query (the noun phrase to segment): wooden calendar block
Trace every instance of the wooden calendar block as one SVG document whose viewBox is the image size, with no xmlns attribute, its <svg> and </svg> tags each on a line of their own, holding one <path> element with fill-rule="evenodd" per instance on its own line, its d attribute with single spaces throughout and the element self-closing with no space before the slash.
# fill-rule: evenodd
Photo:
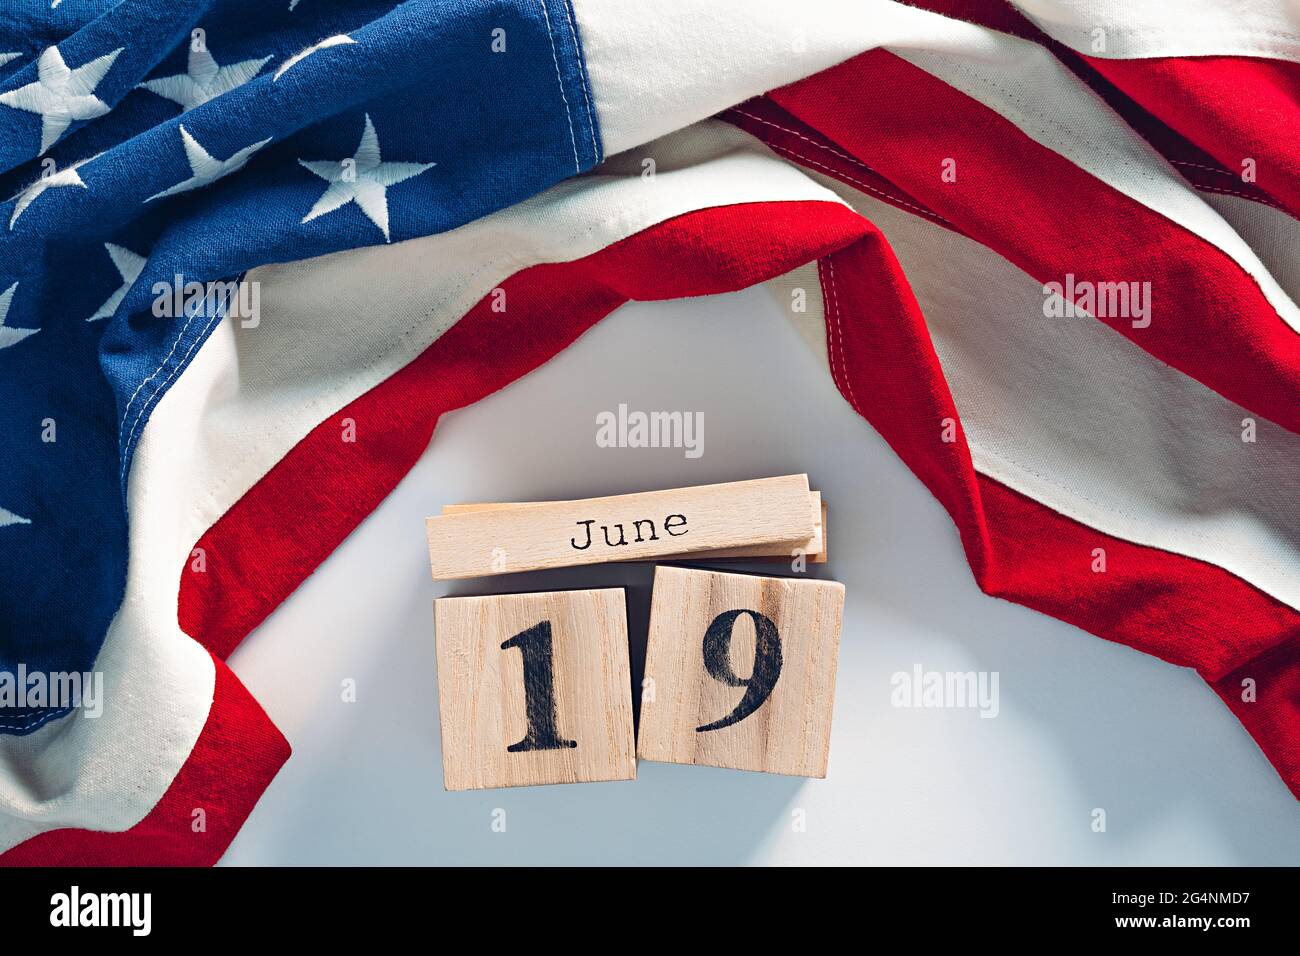
<svg viewBox="0 0 1300 956">
<path fill-rule="evenodd" d="M 701 551 L 689 555 L 694 560 L 739 559 L 760 559 L 788 561 L 796 548 L 802 551 L 811 563 L 822 563 L 826 562 L 827 510 L 819 491 L 809 491 L 810 514 L 814 523 L 812 536 L 806 540 L 793 542 L 780 541 Z M 460 503 L 443 505 L 443 516 L 536 507 L 551 502 L 502 502 L 498 503 Z M 677 553 L 659 556 L 664 560 L 682 559 L 688 555 Z"/>
<path fill-rule="evenodd" d="M 637 754 L 643 759 L 815 777 L 826 776 L 837 657 L 844 600 L 844 587 L 836 582 L 779 578 L 662 566 L 655 572 Z"/>
<path fill-rule="evenodd" d="M 432 516 L 425 520 L 433 578 L 451 579 L 616 561 L 641 560 L 770 542 L 797 544 L 812 538 L 816 522 L 810 503 L 807 475 L 788 476 L 570 501 L 534 503 L 522 508 L 500 508 Z"/>
<path fill-rule="evenodd" d="M 436 643 L 445 789 L 454 790 L 635 779 L 635 767 L 629 657 L 624 591 L 620 589 L 584 590 L 438 599 L 435 604 Z"/>
<path fill-rule="evenodd" d="M 791 560 L 796 549 L 802 552 L 810 563 L 825 563 L 826 509 L 819 491 L 809 491 L 810 512 L 815 525 L 811 537 L 804 541 L 767 543 L 706 551 L 687 556 L 683 555 L 677 557 L 699 560 L 739 559 L 748 560 L 754 559 L 787 562 Z"/>
</svg>

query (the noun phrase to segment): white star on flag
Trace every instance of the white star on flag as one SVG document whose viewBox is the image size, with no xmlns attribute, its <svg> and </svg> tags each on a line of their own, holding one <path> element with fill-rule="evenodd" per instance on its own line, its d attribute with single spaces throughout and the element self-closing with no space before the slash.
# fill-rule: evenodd
<svg viewBox="0 0 1300 956">
<path fill-rule="evenodd" d="M 77 169 L 100 155 L 96 153 L 96 157 L 87 158 L 48 175 L 44 174 L 16 195 L 16 204 L 10 220 L 8 229 L 12 230 L 19 217 L 45 191 L 52 188 L 77 186 L 87 188 Z"/>
<path fill-rule="evenodd" d="M 190 178 L 148 198 L 146 202 L 206 186 L 225 176 L 237 171 L 247 164 L 253 154 L 270 142 L 270 137 L 238 151 L 225 160 L 218 160 L 209 154 L 187 130 L 182 124 L 179 129 L 192 174 Z"/>
<path fill-rule="evenodd" d="M 0 53 L 0 66 L 15 59 L 22 55 L 19 53 Z"/>
<path fill-rule="evenodd" d="M 123 247 L 110 243 L 103 244 L 124 282 L 109 298 L 87 321 L 94 321 L 111 317 L 126 294 L 143 270 L 147 259 Z"/>
<path fill-rule="evenodd" d="M 73 122 L 91 119 L 109 113 L 110 107 L 92 93 L 122 50 L 117 49 L 75 69 L 67 67 L 56 45 L 46 49 L 38 59 L 38 80 L 0 95 L 0 103 L 10 107 L 40 114 L 42 119 L 41 155 L 57 141 Z"/>
<path fill-rule="evenodd" d="M 273 77 L 273 82 L 277 81 L 286 72 L 291 68 L 314 53 L 330 47 L 357 43 L 351 37 L 345 34 L 341 34 L 326 38 L 315 44 L 310 46 L 288 58 L 276 71 Z"/>
<path fill-rule="evenodd" d="M 18 524 L 31 524 L 30 520 L 17 515 L 0 506 L 0 527 Z"/>
<path fill-rule="evenodd" d="M 5 325 L 15 290 L 19 284 L 15 282 L 4 292 L 0 294 L 0 350 L 9 347 L 33 334 L 38 330 L 34 329 L 12 328 Z"/>
<path fill-rule="evenodd" d="M 303 219 L 304 223 L 335 210 L 354 201 L 365 215 L 382 231 L 386 242 L 390 240 L 386 191 L 388 187 L 407 180 L 433 167 L 436 163 L 382 162 L 377 133 L 367 113 L 362 138 L 354 156 L 350 160 L 328 161 L 297 160 L 302 166 L 329 183 L 328 188 Z"/>
<path fill-rule="evenodd" d="M 247 60 L 220 67 L 210 52 L 205 48 L 198 50 L 191 47 L 188 58 L 187 73 L 145 81 L 138 86 L 180 104 L 184 113 L 252 80 L 271 57 Z"/>
</svg>

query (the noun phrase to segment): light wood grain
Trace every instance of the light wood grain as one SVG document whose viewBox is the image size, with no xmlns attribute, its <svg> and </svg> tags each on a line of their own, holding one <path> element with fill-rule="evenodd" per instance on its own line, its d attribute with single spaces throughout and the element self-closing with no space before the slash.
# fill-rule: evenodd
<svg viewBox="0 0 1300 956">
<path fill-rule="evenodd" d="M 826 563 L 829 559 L 829 532 L 828 509 L 827 504 L 823 498 L 820 505 L 821 523 L 821 549 L 814 559 L 815 563 Z"/>
<path fill-rule="evenodd" d="M 635 779 L 630 667 L 623 589 L 588 590 L 438 599 L 435 607 L 439 702 L 445 789 L 455 790 Z M 504 649 L 500 645 L 543 621 L 550 621 L 556 726 L 560 736 L 576 743 L 575 747 L 512 753 L 508 748 L 525 738 L 528 730 L 523 655 L 517 646 Z"/>
<path fill-rule="evenodd" d="M 808 542 L 817 524 L 811 509 L 806 475 L 789 476 L 571 501 L 535 503 L 523 508 L 490 509 L 428 517 L 426 523 L 433 578 L 450 579 L 624 560 L 644 560 L 775 542 Z"/>
<path fill-rule="evenodd" d="M 752 559 L 788 562 L 793 558 L 796 551 L 801 551 L 810 563 L 822 563 L 824 550 L 825 508 L 819 491 L 809 491 L 809 504 L 814 523 L 813 534 L 805 540 L 757 544 L 732 548 L 715 549 L 687 556 L 690 560 Z"/>
<path fill-rule="evenodd" d="M 779 578 L 660 566 L 655 574 L 637 753 L 642 759 L 814 777 L 826 776 L 844 588 L 837 582 Z M 706 665 L 705 634 L 718 616 L 738 609 L 754 610 L 775 624 L 782 662 L 768 697 L 743 719 L 722 728 L 700 730 L 733 714 L 749 690 L 713 676 Z M 734 678 L 751 681 L 756 671 L 757 630 L 749 614 L 741 614 L 732 625 L 724 659 Z"/>
<path fill-rule="evenodd" d="M 796 550 L 801 551 L 810 563 L 824 563 L 826 559 L 826 531 L 827 509 L 819 491 L 809 491 L 810 509 L 814 522 L 813 535 L 807 539 L 796 541 L 767 542 L 732 548 L 712 549 L 689 554 L 690 560 L 744 559 L 752 560 L 790 561 Z M 502 502 L 498 503 L 459 503 L 443 505 L 442 515 L 467 514 L 491 511 L 530 508 L 555 502 Z M 686 552 L 659 556 L 658 560 L 672 560 L 687 557 Z"/>
</svg>

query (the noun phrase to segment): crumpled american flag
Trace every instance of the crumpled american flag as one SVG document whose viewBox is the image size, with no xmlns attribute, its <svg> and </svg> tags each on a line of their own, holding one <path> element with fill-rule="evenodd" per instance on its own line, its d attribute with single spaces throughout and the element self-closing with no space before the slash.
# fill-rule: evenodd
<svg viewBox="0 0 1300 956">
<path fill-rule="evenodd" d="M 1300 9 L 1287 0 L 800 0 L 5 0 L 0 10 L 0 603 L 0 857 L 6 863 L 208 864 L 218 859 L 290 752 L 286 741 L 223 660 L 392 489 L 425 449 L 440 414 L 476 401 L 543 363 L 624 301 L 713 294 L 767 282 L 809 338 L 840 391 L 949 510 L 981 588 L 1198 672 L 1234 712 L 1293 793 L 1300 792 Z M 54 675 L 100 675 L 77 701 L 54 692 Z"/>
</svg>

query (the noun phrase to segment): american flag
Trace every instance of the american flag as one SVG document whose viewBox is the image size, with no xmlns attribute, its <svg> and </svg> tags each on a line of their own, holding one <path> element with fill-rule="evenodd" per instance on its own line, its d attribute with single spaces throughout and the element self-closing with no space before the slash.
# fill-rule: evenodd
<svg viewBox="0 0 1300 956">
<path fill-rule="evenodd" d="M 846 402 L 874 427 L 950 513 L 980 588 L 1198 672 L 1240 719 L 1293 793 L 1300 794 L 1300 9 L 1287 0 L 915 0 L 482 0 L 5 0 L 0 12 L 0 274 L 0 858 L 4 863 L 212 864 L 290 754 L 287 741 L 223 661 L 393 489 L 426 447 L 441 414 L 478 400 L 544 363 L 623 302 L 715 294 L 766 282 L 783 300 L 802 289 L 808 308 L 793 314 Z M 30 675 L 102 675 L 102 714 L 42 691 Z M 364 423 L 364 441 L 339 441 L 347 422 Z M 194 806 L 209 808 L 203 831 L 191 827 Z"/>
</svg>

